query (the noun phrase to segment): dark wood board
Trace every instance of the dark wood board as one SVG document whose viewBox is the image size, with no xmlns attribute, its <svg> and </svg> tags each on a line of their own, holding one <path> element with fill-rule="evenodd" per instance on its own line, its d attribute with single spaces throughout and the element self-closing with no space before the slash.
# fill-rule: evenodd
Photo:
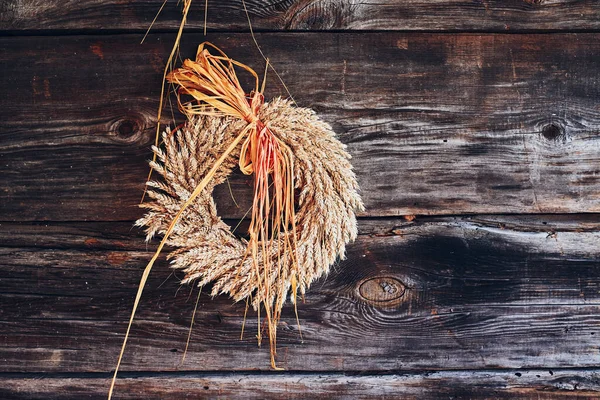
<svg viewBox="0 0 600 400">
<path fill-rule="evenodd" d="M 595 399 L 600 398 L 600 113 L 600 5 L 590 0 L 365 0 L 247 0 L 248 10 L 260 44 L 300 105 L 314 108 L 336 131 L 352 155 L 367 207 L 359 221 L 359 239 L 348 248 L 348 259 L 335 264 L 329 275 L 315 282 L 298 308 L 302 337 L 291 305 L 285 307 L 278 333 L 278 362 L 286 371 L 270 370 L 268 344 L 256 347 L 257 315 L 250 310 L 241 341 L 245 307 L 223 296 L 209 297 L 210 286 L 202 292 L 186 362 L 181 362 L 198 288 L 180 285 L 163 254 L 147 284 L 118 381 L 115 398 L 323 399 Z M 0 399 L 105 399 L 141 274 L 158 241 L 147 244 L 131 222 L 143 214 L 137 206 L 148 169 L 162 71 L 180 21 L 181 2 L 168 1 L 145 44 L 138 44 L 163 0 L 130 1 L 112 0 L 7 0 L 0 3 Z M 262 74 L 264 65 L 251 40 L 241 0 L 209 1 L 208 37 L 202 35 L 205 1 L 194 0 L 182 47 L 182 56 L 191 57 L 198 43 L 208 39 Z M 230 183 L 239 207 L 235 207 L 226 184 L 215 191 L 220 214 L 233 226 L 251 204 L 250 178 L 234 175 Z M 280 82 L 270 73 L 266 96 L 287 95 Z M 162 122 L 172 122 L 169 111 Z"/>
<path fill-rule="evenodd" d="M 409 374 L 369 375 L 327 374 L 291 374 L 287 373 L 261 374 L 205 374 L 201 373 L 157 374 L 124 374 L 117 382 L 115 399 L 197 399 L 201 398 L 220 399 L 242 398 L 252 400 L 275 399 L 375 399 L 398 398 L 410 400 L 469 399 L 508 399 L 512 400 L 539 399 L 595 399 L 600 395 L 600 370 L 553 370 L 534 370 L 482 371 L 451 371 Z M 4 400 L 28 399 L 33 400 L 105 399 L 109 378 L 88 373 L 87 376 L 30 376 L 9 375 L 0 379 L 0 394 Z"/>
<path fill-rule="evenodd" d="M 260 30 L 370 30 L 489 31 L 560 30 L 598 30 L 600 26 L 600 6 L 592 0 L 475 0 L 471 1 L 441 0 L 437 1 L 417 0 L 369 0 L 360 2 L 349 0 L 296 0 L 276 1 L 248 0 L 246 4 L 254 28 Z M 133 1 L 111 0 L 95 0 L 71 1 L 49 0 L 42 2 L 31 0 L 4 0 L 0 6 L 0 29 L 16 33 L 20 31 L 61 30 L 147 30 L 164 0 Z M 215 30 L 248 30 L 248 24 L 241 0 L 228 0 L 220 1 L 208 0 L 208 28 Z M 177 29 L 181 18 L 181 2 L 169 1 L 154 25 L 155 29 Z M 197 29 L 204 28 L 204 0 L 193 0 L 188 27 Z"/>
<path fill-rule="evenodd" d="M 368 216 L 483 213 L 587 213 L 600 211 L 600 119 L 597 99 L 600 95 L 600 34 L 502 35 L 387 33 L 331 33 L 260 34 L 258 39 L 300 105 L 315 108 L 348 145 L 363 191 Z M 136 35 L 1 38 L 0 43 L 0 89 L 2 190 L 0 194 L 0 221 L 95 221 L 132 220 L 142 215 L 137 206 L 147 173 L 150 144 L 153 140 L 161 72 L 173 39 L 173 34 L 150 35 L 145 45 L 138 45 Z M 247 177 L 233 177 L 232 184 L 240 209 L 234 206 L 226 187 L 217 194 L 221 215 L 232 218 L 246 213 L 252 184 Z M 247 34 L 209 36 L 236 58 L 262 71 L 261 61 Z M 191 56 L 203 35 L 186 35 L 181 54 Z M 269 96 L 286 94 L 274 77 L 269 78 Z"/>
<path fill-rule="evenodd" d="M 292 306 L 285 307 L 278 335 L 280 365 L 291 371 L 361 371 L 366 372 L 517 368 L 597 368 L 600 331 L 600 260 L 597 249 L 600 238 L 600 223 L 593 215 L 566 222 L 548 215 L 534 223 L 520 217 L 466 217 L 387 221 L 380 226 L 376 220 L 361 221 L 363 235 L 349 248 L 348 259 L 334 266 L 328 277 L 315 282 L 298 309 L 304 342 L 300 338 Z M 155 244 L 145 248 L 142 235 L 127 223 L 2 224 L 0 235 L 0 354 L 3 373 L 71 373 L 108 372 L 114 367 L 139 278 Z M 239 340 L 245 304 L 232 304 L 229 299 L 202 294 L 187 359 L 180 365 L 197 290 L 180 286 L 163 259 L 151 274 L 124 359 L 123 371 L 234 371 L 269 370 L 268 349 L 256 347 L 256 315 L 250 311 L 243 340 Z"/>
</svg>

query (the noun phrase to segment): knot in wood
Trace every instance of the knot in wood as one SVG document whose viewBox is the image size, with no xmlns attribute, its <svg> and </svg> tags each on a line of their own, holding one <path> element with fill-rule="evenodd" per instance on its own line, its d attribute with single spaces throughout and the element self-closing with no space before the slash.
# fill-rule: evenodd
<svg viewBox="0 0 600 400">
<path fill-rule="evenodd" d="M 288 9 L 285 25 L 287 29 L 321 30 L 347 28 L 356 15 L 358 6 L 353 3 L 346 0 L 312 0 L 307 2 L 298 2 L 297 6 L 293 6 Z"/>
<path fill-rule="evenodd" d="M 111 132 L 110 137 L 114 140 L 121 143 L 135 143 L 145 141 L 145 128 L 149 125 L 147 116 L 139 114 L 132 114 L 123 116 L 112 121 L 109 128 L 109 132 Z"/>
<path fill-rule="evenodd" d="M 372 304 L 386 306 L 394 305 L 398 304 L 405 293 L 406 289 L 405 285 L 399 280 L 393 277 L 382 276 L 380 277 L 369 278 L 359 283 L 358 288 L 358 295 L 365 301 Z"/>
<path fill-rule="evenodd" d="M 542 136 L 546 139 L 550 141 L 560 141 L 565 139 L 565 134 L 564 130 L 561 126 L 554 123 L 550 123 L 542 128 Z"/>
<path fill-rule="evenodd" d="M 118 126 L 117 131 L 119 135 L 126 138 L 131 136 L 136 133 L 139 129 L 139 127 L 136 121 L 131 120 L 127 119 L 120 122 Z"/>
</svg>

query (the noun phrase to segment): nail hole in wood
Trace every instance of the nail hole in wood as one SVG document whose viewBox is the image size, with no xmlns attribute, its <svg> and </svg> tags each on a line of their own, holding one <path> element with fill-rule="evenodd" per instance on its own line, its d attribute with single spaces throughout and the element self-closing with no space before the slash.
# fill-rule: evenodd
<svg viewBox="0 0 600 400">
<path fill-rule="evenodd" d="M 560 139 L 563 135 L 563 131 L 561 127 L 553 123 L 546 125 L 542 130 L 542 135 L 548 140 L 552 141 L 556 141 Z"/>
<path fill-rule="evenodd" d="M 399 280 L 393 277 L 383 276 L 378 277 L 369 278 L 360 282 L 358 285 L 358 294 L 365 302 L 376 305 L 385 306 L 395 305 L 399 304 L 406 291 L 406 286 Z"/>
</svg>

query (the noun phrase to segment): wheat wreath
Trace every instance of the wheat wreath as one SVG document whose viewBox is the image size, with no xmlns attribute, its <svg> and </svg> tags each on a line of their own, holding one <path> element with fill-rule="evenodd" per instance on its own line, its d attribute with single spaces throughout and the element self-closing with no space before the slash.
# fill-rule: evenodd
<svg viewBox="0 0 600 400">
<path fill-rule="evenodd" d="M 230 228 L 217 214 L 217 208 L 212 196 L 214 187 L 224 182 L 237 165 L 241 148 L 239 144 L 221 165 L 210 182 L 192 204 L 185 210 L 167 242 L 178 249 L 172 253 L 173 267 L 184 271 L 186 275 L 183 284 L 196 280 L 200 287 L 213 282 L 212 294 L 226 293 L 236 301 L 244 300 L 259 289 L 262 276 L 266 274 L 271 285 L 268 303 L 283 302 L 291 285 L 291 278 L 295 273 L 299 291 L 303 294 L 313 280 L 326 273 L 337 257 L 344 254 L 345 244 L 354 239 L 357 233 L 355 210 L 362 208 L 356 182 L 345 146 L 335 138 L 334 132 L 309 109 L 292 106 L 289 101 L 277 98 L 262 107 L 259 115 L 292 151 L 294 162 L 293 174 L 298 192 L 296 218 L 297 245 L 296 249 L 297 271 L 293 271 L 293 254 L 278 254 L 278 250 L 289 237 L 280 237 L 269 255 L 260 254 L 258 258 L 269 257 L 279 268 L 264 272 L 264 264 L 256 272 L 247 253 L 248 242 L 235 237 Z M 177 212 L 212 166 L 243 127 L 243 123 L 230 117 L 198 116 L 173 133 L 167 130 L 163 135 L 164 149 L 153 147 L 159 162 L 151 162 L 152 168 L 162 177 L 162 181 L 149 181 L 148 195 L 153 200 L 142 205 L 149 212 L 135 224 L 146 228 L 148 241 L 157 233 L 164 233 Z M 258 296 L 253 304 L 258 308 Z"/>
<path fill-rule="evenodd" d="M 349 155 L 329 125 L 319 119 L 312 110 L 295 106 L 288 100 L 278 98 L 266 103 L 263 94 L 265 80 L 260 90 L 258 75 L 249 67 L 230 58 L 208 42 L 199 46 L 195 60 L 186 60 L 166 78 L 178 87 L 177 96 L 179 108 L 188 118 L 181 127 L 163 132 L 163 147 L 153 146 L 154 159 L 149 165 L 162 179 L 147 181 L 147 201 L 141 205 L 148 211 L 136 224 L 146 228 L 147 240 L 158 234 L 162 236 L 159 246 L 143 273 L 109 392 L 110 399 L 136 310 L 151 268 L 165 245 L 176 248 L 170 255 L 173 268 L 186 272 L 182 283 L 197 282 L 200 288 L 212 282 L 212 295 L 227 294 L 237 301 L 246 300 L 259 313 L 264 310 L 270 347 L 271 365 L 276 368 L 276 331 L 284 303 L 289 300 L 296 305 L 298 293 L 304 295 L 311 282 L 326 273 L 338 257 L 344 257 L 346 243 L 355 239 L 357 232 L 355 211 L 363 209 Z M 219 216 L 212 195 L 214 187 L 224 182 L 237 166 L 242 173 L 254 176 L 254 194 L 247 239 L 237 238 Z M 241 87 L 236 70 L 246 72 L 255 78 L 255 87 L 248 93 Z M 261 323 L 257 339 L 261 340 Z"/>
<path fill-rule="evenodd" d="M 259 308 L 261 302 L 274 306 L 273 318 L 276 322 L 292 285 L 296 285 L 300 294 L 304 294 L 311 282 L 327 272 L 337 258 L 344 255 L 346 243 L 355 239 L 357 232 L 355 210 L 362 209 L 357 183 L 344 145 L 336 139 L 329 125 L 321 121 L 312 110 L 293 106 L 288 100 L 275 99 L 261 107 L 259 116 L 293 152 L 293 171 L 296 193 L 296 253 L 280 253 L 285 241 L 290 241 L 291 232 L 278 238 L 268 254 L 262 254 L 263 248 L 259 245 L 258 268 L 254 267 L 252 258 L 247 256 L 248 242 L 235 236 L 228 225 L 219 216 L 212 195 L 214 187 L 224 182 L 237 165 L 242 145 L 238 144 L 221 165 L 210 182 L 191 205 L 185 209 L 166 243 L 178 249 L 171 253 L 172 267 L 186 272 L 182 283 L 196 282 L 200 287 L 212 282 L 212 295 L 227 294 L 236 302 L 250 298 L 255 309 Z M 148 182 L 148 196 L 152 200 L 141 205 L 149 211 L 135 224 L 146 228 L 147 240 L 166 231 L 170 223 L 207 172 L 244 127 L 244 123 L 232 117 L 196 116 L 175 132 L 166 131 L 163 135 L 164 149 L 153 147 L 159 162 L 151 162 L 151 166 L 162 179 Z"/>
</svg>

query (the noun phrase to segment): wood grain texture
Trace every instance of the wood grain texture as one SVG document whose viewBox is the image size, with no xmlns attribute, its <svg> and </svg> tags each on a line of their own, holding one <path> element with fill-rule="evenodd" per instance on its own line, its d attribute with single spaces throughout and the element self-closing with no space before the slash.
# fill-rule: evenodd
<svg viewBox="0 0 600 400">
<path fill-rule="evenodd" d="M 347 260 L 336 265 L 328 277 L 315 283 L 298 309 L 304 342 L 300 340 L 292 306 L 285 307 L 278 335 L 280 364 L 291 371 L 404 371 L 465 369 L 596 367 L 598 362 L 600 261 L 597 248 L 600 238 L 600 222 L 593 216 L 565 223 L 548 215 L 530 226 L 521 218 L 483 216 L 470 218 L 441 218 L 389 223 L 379 227 L 376 220 L 362 222 L 362 234 L 349 251 Z M 141 233 L 133 234 L 128 223 L 65 223 L 61 224 L 2 224 L 0 239 L 0 352 L 4 372 L 108 372 L 113 368 L 141 271 L 151 254 L 144 246 Z M 197 290 L 179 286 L 176 277 L 169 277 L 168 265 L 163 259 L 151 275 L 124 360 L 123 371 L 244 371 L 269 369 L 269 348 L 256 348 L 256 316 L 250 312 L 243 341 L 239 339 L 244 313 L 244 304 L 232 304 L 228 298 L 202 295 L 186 363 L 180 364 Z M 364 298 L 359 288 L 366 280 L 379 279 L 381 296 Z M 390 298 L 389 292 L 401 289 L 395 282 L 401 282 L 406 291 L 399 300 Z"/>
<path fill-rule="evenodd" d="M 481 213 L 571 213 L 600 211 L 600 124 L 597 99 L 600 95 L 600 34 L 538 35 L 443 35 L 391 33 L 259 34 L 262 45 L 300 105 L 315 108 L 347 145 L 357 172 L 369 216 Z M 154 35 L 141 47 L 131 35 L 68 37 L 25 37 L 0 39 L 0 63 L 4 78 L 0 82 L 0 113 L 4 122 L 0 128 L 3 189 L 0 193 L 0 221 L 55 220 L 133 220 L 142 214 L 137 207 L 148 167 L 162 67 L 173 35 Z M 240 208 L 234 206 L 226 186 L 216 195 L 222 217 L 243 216 L 249 206 L 251 181 L 246 177 L 233 177 L 231 183 Z M 232 56 L 261 70 L 260 59 L 245 34 L 232 34 L 218 42 Z M 203 37 L 191 34 L 185 37 L 182 54 L 191 56 Z M 269 78 L 269 96 L 286 94 L 273 76 Z"/>
<path fill-rule="evenodd" d="M 587 30 L 600 28 L 600 7 L 596 2 L 588 0 L 477 0 L 473 1 L 439 0 L 435 1 L 419 0 L 301 0 L 269 1 L 247 0 L 247 6 L 254 28 L 260 30 L 340 30 L 417 30 L 440 31 L 472 30 L 485 31 L 562 30 Z M 0 6 L 0 30 L 20 31 L 27 30 L 146 30 L 160 8 L 163 0 L 136 1 L 106 0 L 63 1 L 49 0 L 42 2 L 34 0 L 5 0 Z M 215 30 L 248 30 L 248 24 L 241 1 L 237 0 L 209 1 L 208 28 Z M 176 1 L 169 1 L 154 26 L 157 29 L 174 29 L 180 25 L 181 7 Z M 204 0 L 195 0 L 192 4 L 188 26 L 192 28 L 202 28 L 204 23 Z"/>
<path fill-rule="evenodd" d="M 327 399 L 405 398 L 410 399 L 600 399 L 600 105 L 600 4 L 589 0 L 246 0 L 261 45 L 301 106 L 313 107 L 332 126 L 351 152 L 368 210 L 359 219 L 359 238 L 328 276 L 315 283 L 299 307 L 302 341 L 292 306 L 285 307 L 278 333 L 278 362 L 286 372 L 269 371 L 269 347 L 257 348 L 255 336 L 260 323 L 251 310 L 240 340 L 245 306 L 202 292 L 186 362 L 180 363 L 198 289 L 182 285 L 163 254 L 151 275 L 134 325 L 115 396 L 130 399 L 303 399 L 309 396 Z M 105 399 L 141 273 L 154 248 L 131 223 L 143 213 L 137 206 L 147 174 L 162 70 L 180 21 L 180 6 L 169 0 L 144 46 L 137 44 L 164 0 L 0 0 L 0 399 Z M 208 39 L 261 73 L 265 66 L 250 39 L 241 0 L 209 1 L 208 37 L 202 36 L 204 1 L 194 0 L 181 54 L 190 58 L 199 42 Z M 219 212 L 234 226 L 250 205 L 252 181 L 237 174 L 229 181 L 239 207 L 234 206 L 227 184 L 216 189 Z M 267 97 L 287 94 L 280 83 L 270 74 Z M 167 111 L 163 123 L 181 118 Z"/>
<path fill-rule="evenodd" d="M 204 374 L 200 373 L 158 374 L 125 374 L 118 380 L 115 395 L 117 399 L 196 399 L 200 398 L 221 399 L 239 398 L 252 400 L 275 399 L 304 399 L 308 398 L 333 399 L 359 399 L 394 398 L 426 400 L 451 399 L 549 399 L 593 399 L 600 395 L 600 370 L 544 370 L 482 371 L 451 371 L 411 374 L 367 375 L 327 374 Z M 5 376 L 0 381 L 0 394 L 4 400 L 28 399 L 35 400 L 105 399 L 109 378 L 89 373 L 86 377 L 54 376 Z"/>
</svg>

